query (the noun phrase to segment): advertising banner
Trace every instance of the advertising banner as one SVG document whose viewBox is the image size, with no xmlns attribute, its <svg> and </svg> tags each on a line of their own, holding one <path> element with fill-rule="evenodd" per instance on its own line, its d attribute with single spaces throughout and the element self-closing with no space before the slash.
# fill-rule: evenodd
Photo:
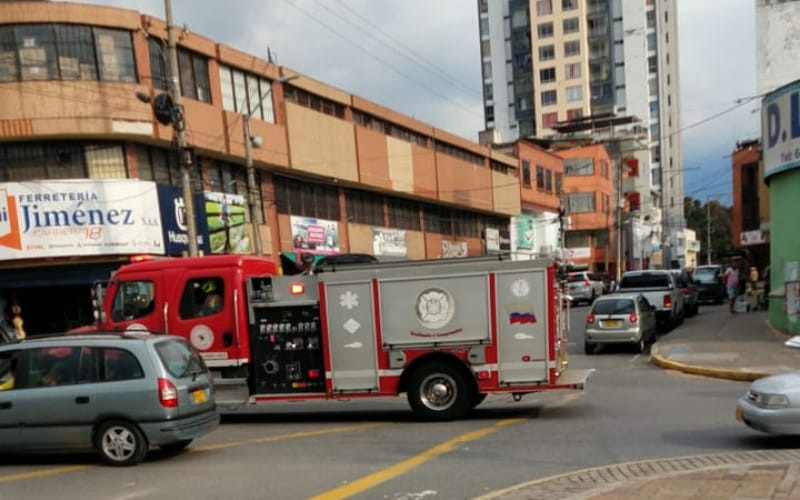
<svg viewBox="0 0 800 500">
<path fill-rule="evenodd" d="M 133 180 L 101 180 L 77 179 L 70 180 L 36 181 L 20 183 L 0 183 L 0 260 L 48 257 L 146 253 L 161 255 L 165 252 L 156 185 L 152 182 Z"/>
<path fill-rule="evenodd" d="M 499 230 L 492 228 L 485 228 L 485 236 L 486 248 L 487 252 L 500 252 L 500 234 Z"/>
<path fill-rule="evenodd" d="M 387 229 L 373 228 L 373 255 L 378 256 L 396 257 L 405 258 L 407 255 L 406 231 L 402 230 Z"/>
<path fill-rule="evenodd" d="M 764 175 L 765 179 L 779 172 L 800 167 L 800 79 L 766 95 L 762 102 L 762 132 Z"/>
<path fill-rule="evenodd" d="M 246 218 L 247 206 L 243 195 L 215 192 L 204 192 L 206 221 L 208 228 L 208 237 L 211 254 L 248 254 L 253 253 L 252 242 L 247 230 Z"/>
<path fill-rule="evenodd" d="M 533 250 L 535 242 L 534 239 L 535 228 L 534 217 L 527 215 L 520 215 L 515 218 L 517 225 L 517 249 Z"/>
<path fill-rule="evenodd" d="M 293 249 L 297 252 L 306 252 L 320 254 L 339 254 L 338 222 L 328 220 L 297 216 L 290 216 L 293 246 Z"/>
<path fill-rule="evenodd" d="M 181 188 L 169 185 L 159 184 L 157 186 L 166 256 L 181 256 L 188 253 L 188 231 L 186 221 L 186 210 Z M 205 199 L 202 193 L 196 193 L 193 198 L 194 202 L 195 219 L 197 223 L 197 233 L 198 249 L 202 250 L 205 254 L 209 253 L 208 236 L 208 228 L 205 211 Z"/>
<path fill-rule="evenodd" d="M 462 258 L 468 256 L 468 248 L 466 242 L 459 242 L 447 240 L 442 240 L 442 258 Z"/>
</svg>

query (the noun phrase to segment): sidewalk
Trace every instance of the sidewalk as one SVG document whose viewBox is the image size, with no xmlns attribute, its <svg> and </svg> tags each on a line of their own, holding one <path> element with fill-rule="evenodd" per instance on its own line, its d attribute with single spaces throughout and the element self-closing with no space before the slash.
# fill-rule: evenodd
<svg viewBox="0 0 800 500">
<path fill-rule="evenodd" d="M 777 500 L 800 499 L 800 450 L 781 449 L 750 452 L 734 452 L 722 454 L 652 460 L 619 464 L 573 472 L 518 485 L 480 498 L 526 499 L 615 500 L 629 500 L 646 498 L 650 500 L 713 500 L 764 499 Z M 766 376 L 800 369 L 800 349 L 784 346 L 789 337 L 771 328 L 767 322 L 767 312 L 759 311 L 731 314 L 726 306 L 701 306 L 699 314 L 665 335 L 661 335 L 651 349 L 651 362 L 661 367 L 703 376 L 743 381 L 749 381 Z"/>
</svg>

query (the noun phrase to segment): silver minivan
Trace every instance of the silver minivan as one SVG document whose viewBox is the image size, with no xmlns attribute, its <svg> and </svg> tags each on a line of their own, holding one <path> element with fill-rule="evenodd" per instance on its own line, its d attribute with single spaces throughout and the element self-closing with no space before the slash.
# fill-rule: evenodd
<svg viewBox="0 0 800 500">
<path fill-rule="evenodd" d="M 213 431 L 219 423 L 210 373 L 197 351 L 181 337 L 137 333 L 109 333 L 75 334 L 30 338 L 24 341 L 0 345 L 0 450 L 16 452 L 97 450 L 104 462 L 113 465 L 133 465 L 143 460 L 151 447 L 179 450 L 189 445 L 192 440 Z"/>
</svg>

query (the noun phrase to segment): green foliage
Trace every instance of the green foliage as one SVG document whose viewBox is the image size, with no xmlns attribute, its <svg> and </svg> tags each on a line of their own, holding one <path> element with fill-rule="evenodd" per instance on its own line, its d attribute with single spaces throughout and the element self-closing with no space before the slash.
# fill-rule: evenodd
<svg viewBox="0 0 800 500">
<path fill-rule="evenodd" d="M 723 205 L 716 200 L 709 200 L 705 203 L 687 196 L 684 200 L 684 212 L 688 227 L 696 232 L 697 238 L 701 243 L 701 251 L 698 261 L 705 264 L 708 245 L 708 215 L 710 211 L 711 246 L 712 250 L 711 261 L 715 262 L 718 255 L 734 250 L 732 235 L 732 208 Z"/>
</svg>

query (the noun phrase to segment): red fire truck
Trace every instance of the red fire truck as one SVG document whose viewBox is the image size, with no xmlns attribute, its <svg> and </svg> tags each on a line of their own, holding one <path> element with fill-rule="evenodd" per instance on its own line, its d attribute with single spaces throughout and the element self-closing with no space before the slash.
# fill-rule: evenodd
<svg viewBox="0 0 800 500">
<path fill-rule="evenodd" d="M 184 336 L 200 351 L 213 373 L 220 407 L 290 400 L 345 399 L 406 394 L 411 408 L 424 419 L 440 420 L 460 418 L 491 393 L 510 393 L 518 400 L 523 394 L 556 389 L 582 389 L 590 371 L 567 370 L 566 320 L 556 279 L 558 264 L 551 260 L 515 261 L 481 258 L 361 264 L 313 274 L 282 276 L 273 260 L 258 257 L 227 255 L 153 260 L 125 265 L 113 274 L 105 293 L 97 327 L 104 330 L 147 330 Z"/>
</svg>

